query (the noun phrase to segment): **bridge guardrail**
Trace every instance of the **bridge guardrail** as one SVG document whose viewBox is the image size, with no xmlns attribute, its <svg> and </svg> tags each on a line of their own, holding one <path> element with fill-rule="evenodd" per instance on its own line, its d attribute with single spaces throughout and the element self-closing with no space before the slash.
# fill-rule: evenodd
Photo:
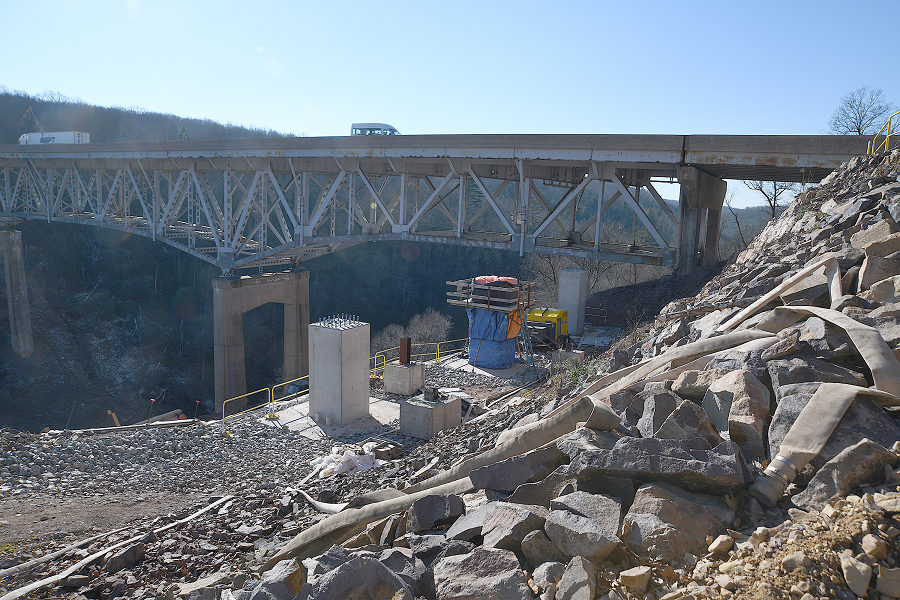
<svg viewBox="0 0 900 600">
<path fill-rule="evenodd" d="M 254 410 L 258 407 L 252 407 L 248 409 L 232 415 L 227 415 L 226 408 L 227 403 L 236 400 L 248 397 L 265 391 L 267 395 L 267 403 L 271 406 L 271 398 L 272 388 L 262 388 L 251 392 L 249 392 L 236 397 L 225 400 L 222 407 L 222 434 L 227 437 L 229 435 L 226 430 L 225 425 L 226 419 L 235 417 Z"/>
<path fill-rule="evenodd" d="M 888 117 L 887 121 L 869 143 L 868 141 L 867 150 L 867 154 L 872 155 L 881 150 L 882 146 L 884 147 L 884 151 L 888 151 L 890 148 L 890 139 L 892 135 L 898 135 L 898 130 L 892 131 L 892 121 L 893 117 L 900 115 L 900 111 L 898 111 Z M 880 144 L 876 144 L 878 138 L 885 129 L 887 128 L 884 141 Z"/>
</svg>

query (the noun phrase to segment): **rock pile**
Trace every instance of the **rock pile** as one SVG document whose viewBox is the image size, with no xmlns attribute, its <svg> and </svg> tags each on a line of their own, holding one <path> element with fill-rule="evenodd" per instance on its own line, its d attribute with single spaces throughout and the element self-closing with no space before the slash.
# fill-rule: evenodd
<svg viewBox="0 0 900 600">
<path fill-rule="evenodd" d="M 866 326 L 866 339 L 900 355 L 900 150 L 887 155 L 855 158 L 803 194 L 695 298 L 674 301 L 659 315 L 658 326 L 637 344 L 612 351 L 598 380 L 567 398 L 506 400 L 504 408 L 413 448 L 406 457 L 382 467 L 315 486 L 310 492 L 327 502 L 381 490 L 333 516 L 313 515 L 293 489 L 265 509 L 284 524 L 277 537 L 254 545 L 254 561 L 274 567 L 257 575 L 238 562 L 228 576 L 186 589 L 144 590 L 145 597 L 177 594 L 213 600 L 394 598 L 584 600 L 735 598 L 900 598 L 900 413 L 884 387 L 884 353 L 876 365 L 849 322 Z M 777 455 L 803 411 L 823 388 L 837 383 L 878 392 L 856 397 L 822 445 L 773 505 L 747 489 Z M 574 427 L 551 443 L 526 447 L 529 436 L 585 397 L 615 412 L 617 427 Z M 502 432 L 497 448 L 523 448 L 500 460 L 480 464 L 454 483 L 461 491 L 428 493 L 447 470 L 467 456 L 488 456 Z M 809 308 L 787 325 L 780 306 Z M 284 544 L 292 514 L 301 537 Z M 377 506 L 404 506 L 364 520 Z M 252 520 L 250 509 L 237 513 Z M 331 532 L 316 539 L 310 532 Z"/>
</svg>

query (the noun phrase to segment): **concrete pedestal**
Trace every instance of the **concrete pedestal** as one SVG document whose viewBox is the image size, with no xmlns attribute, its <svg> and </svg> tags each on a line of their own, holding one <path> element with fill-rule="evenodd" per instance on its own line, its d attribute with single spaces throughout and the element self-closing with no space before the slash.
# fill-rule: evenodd
<svg viewBox="0 0 900 600">
<path fill-rule="evenodd" d="M 310 367 L 310 414 L 318 414 L 323 423 L 327 417 L 331 425 L 342 426 L 369 414 L 369 392 L 370 324 L 347 319 L 328 319 L 309 325 Z"/>
<path fill-rule="evenodd" d="M 430 402 L 426 401 L 421 398 L 415 398 L 400 402 L 400 434 L 427 440 L 439 431 L 459 426 L 461 422 L 461 402 L 459 398 L 455 398 L 444 401 Z"/>
<path fill-rule="evenodd" d="M 270 302 L 282 303 L 284 307 L 284 376 L 285 382 L 309 374 L 308 348 L 309 306 L 309 271 L 297 271 L 262 275 L 250 277 L 246 276 L 235 279 L 213 279 L 214 325 L 214 362 L 216 411 L 221 413 L 224 401 L 247 393 L 244 348 L 243 323 L 243 313 Z M 247 406 L 246 398 L 228 403 L 227 409 L 230 414 Z"/>
<path fill-rule="evenodd" d="M 584 332 L 586 299 L 588 294 L 588 273 L 580 269 L 573 268 L 560 271 L 559 275 L 557 308 L 561 310 L 568 310 L 568 333 L 572 335 L 580 335 Z"/>
<path fill-rule="evenodd" d="M 0 251 L 2 251 L 5 270 L 5 280 L 9 314 L 11 343 L 15 353 L 24 358 L 31 356 L 34 350 L 27 287 L 24 270 L 24 259 L 22 249 L 22 235 L 20 231 L 0 231 Z"/>
<path fill-rule="evenodd" d="M 385 392 L 393 394 L 397 394 L 405 396 L 413 396 L 418 394 L 420 389 L 424 387 L 425 383 L 424 372 L 425 374 L 424 364 L 401 364 L 396 362 L 392 362 L 384 365 L 384 380 Z"/>
</svg>

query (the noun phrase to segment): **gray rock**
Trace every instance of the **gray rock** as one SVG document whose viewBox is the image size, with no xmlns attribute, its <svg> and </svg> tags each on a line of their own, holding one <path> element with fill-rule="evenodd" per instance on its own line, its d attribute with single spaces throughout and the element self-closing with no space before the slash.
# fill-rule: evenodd
<svg viewBox="0 0 900 600">
<path fill-rule="evenodd" d="M 456 495 L 428 495 L 413 502 L 407 512 L 406 531 L 416 533 L 431 530 L 454 521 L 461 515 L 465 513 L 465 506 L 462 498 Z"/>
<path fill-rule="evenodd" d="M 515 551 L 519 549 L 526 534 L 542 528 L 544 524 L 544 517 L 528 507 L 504 502 L 497 502 L 496 508 L 486 519 L 482 528 L 482 533 L 484 540 L 482 545 L 487 548 L 500 548 Z"/>
<path fill-rule="evenodd" d="M 594 562 L 603 561 L 619 544 L 617 523 L 613 524 L 597 522 L 564 510 L 553 510 L 547 517 L 544 527 L 547 536 L 557 549 L 567 557 L 583 556 Z"/>
<path fill-rule="evenodd" d="M 749 484 L 753 479 L 753 475 L 736 445 L 731 442 L 724 442 L 710 450 L 704 440 L 670 440 L 631 438 L 622 438 L 612 450 L 584 451 L 570 465 L 570 471 L 577 474 L 580 482 L 601 475 L 630 478 L 639 481 L 663 481 L 678 485 L 690 491 L 713 493 L 724 493 Z"/>
<path fill-rule="evenodd" d="M 813 477 L 806 489 L 792 497 L 794 504 L 808 510 L 814 508 L 818 510 L 834 496 L 845 495 L 853 491 L 862 483 L 877 483 L 883 479 L 885 465 L 896 468 L 899 458 L 881 445 L 864 438 L 863 440 L 847 448 L 823 465 Z"/>
<path fill-rule="evenodd" d="M 547 561 L 553 561 L 559 563 L 567 562 L 568 557 L 557 549 L 542 530 L 537 530 L 529 533 L 522 539 L 521 550 L 528 566 L 533 567 Z"/>
<path fill-rule="evenodd" d="M 550 503 L 551 510 L 565 510 L 601 523 L 607 523 L 609 527 L 618 531 L 621 521 L 621 512 L 622 508 L 620 499 L 600 494 L 591 494 L 581 491 L 577 491 L 557 498 Z"/>
<path fill-rule="evenodd" d="M 777 402 L 781 401 L 782 395 L 781 388 L 786 385 L 807 382 L 825 382 L 844 383 L 866 387 L 867 383 L 864 376 L 849 369 L 813 358 L 794 358 L 769 361 L 766 365 L 770 375 Z"/>
<path fill-rule="evenodd" d="M 549 507 L 550 501 L 558 496 L 563 488 L 568 485 L 574 486 L 577 481 L 577 476 L 568 474 L 568 465 L 562 465 L 549 475 L 540 481 L 532 483 L 526 483 L 519 486 L 507 500 L 511 503 L 538 506 Z"/>
<path fill-rule="evenodd" d="M 453 540 L 470 541 L 482 535 L 482 528 L 486 520 L 498 506 L 498 502 L 490 502 L 463 516 L 457 519 L 446 532 L 445 535 L 447 540 Z"/>
<path fill-rule="evenodd" d="M 582 491 L 591 494 L 600 494 L 620 499 L 623 506 L 627 506 L 631 504 L 635 494 L 636 486 L 634 481 L 626 477 L 617 477 L 598 475 L 597 476 L 577 481 L 576 487 L 569 491 L 564 491 L 567 493 L 574 491 Z M 566 495 L 562 493 L 558 495 Z"/>
<path fill-rule="evenodd" d="M 581 427 L 570 433 L 560 437 L 556 443 L 557 448 L 571 458 L 575 458 L 582 450 L 594 450 L 600 448 L 607 449 L 611 449 L 620 438 L 621 436 L 613 431 L 599 431 L 583 427 Z"/>
<path fill-rule="evenodd" d="M 592 563 L 582 556 L 575 556 L 569 561 L 561 578 L 556 587 L 555 600 L 593 600 L 598 589 L 597 569 Z"/>
<path fill-rule="evenodd" d="M 623 531 L 622 540 L 637 554 L 662 561 L 681 560 L 686 551 L 699 556 L 706 553 L 707 547 L 706 537 L 719 535 L 732 525 L 737 512 L 718 497 L 688 492 L 676 486 L 661 484 L 647 484 L 638 489 L 634 502 L 623 520 Z"/>
<path fill-rule="evenodd" d="M 405 583 L 411 593 L 416 597 L 424 596 L 430 586 L 426 581 L 426 565 L 407 548 L 392 548 L 381 552 L 378 556 L 378 561 L 385 566 Z"/>
<path fill-rule="evenodd" d="M 667 390 L 652 390 L 648 392 L 642 392 L 637 396 L 643 400 L 643 408 L 641 416 L 636 425 L 637 429 L 643 437 L 648 438 L 652 437 L 666 419 L 682 400 L 674 393 Z"/>
<path fill-rule="evenodd" d="M 799 485 L 803 485 L 810 481 L 811 477 L 828 461 L 837 456 L 840 452 L 865 438 L 888 448 L 900 437 L 900 428 L 887 412 L 867 397 L 859 396 L 851 404 L 818 456 L 812 459 L 795 481 Z M 794 394 L 782 398 L 772 418 L 768 433 L 770 455 L 775 456 L 785 436 L 802 410 L 810 401 L 812 394 Z"/>
<path fill-rule="evenodd" d="M 300 600 L 415 600 L 404 581 L 375 558 L 359 556 L 324 574 L 313 583 L 305 586 L 295 598 Z"/>
<path fill-rule="evenodd" d="M 413 554 L 427 563 L 435 555 L 440 552 L 446 543 L 447 539 L 443 534 L 432 534 L 420 535 L 409 533 L 404 536 L 409 549 L 413 552 Z"/>
<path fill-rule="evenodd" d="M 728 371 L 712 369 L 710 370 L 689 370 L 681 372 L 673 383 L 671 389 L 675 393 L 681 397 L 685 398 L 702 399 L 710 385 L 716 380 L 724 375 Z"/>
<path fill-rule="evenodd" d="M 732 350 L 720 358 L 711 360 L 707 365 L 707 369 L 717 369 L 729 371 L 740 370 L 751 371 L 763 384 L 768 385 L 770 381 L 769 373 L 767 370 L 767 363 L 762 357 L 765 350 L 757 350 L 746 352 Z"/>
<path fill-rule="evenodd" d="M 673 411 L 657 431 L 654 437 L 661 439 L 688 440 L 698 438 L 704 439 L 711 449 L 724 441 L 712 424 L 703 408 L 690 400 L 685 400 Z"/>
<path fill-rule="evenodd" d="M 872 574 L 872 567 L 867 564 L 857 560 L 851 556 L 841 556 L 841 568 L 846 582 L 851 591 L 858 597 L 866 597 Z"/>
<path fill-rule="evenodd" d="M 513 491 L 521 484 L 542 479 L 555 470 L 565 460 L 566 455 L 554 446 L 548 446 L 471 471 L 469 476 L 476 489 L 490 489 L 509 492 Z"/>
<path fill-rule="evenodd" d="M 318 557 L 304 559 L 302 562 L 307 571 L 307 576 L 311 582 L 321 575 L 335 569 L 350 560 L 350 554 L 344 547 L 335 545 Z"/>
<path fill-rule="evenodd" d="M 557 584 L 562 577 L 567 565 L 556 561 L 548 561 L 542 563 L 533 569 L 532 578 L 537 586 L 543 590 L 551 592 L 551 596 L 555 594 L 555 589 Z"/>
<path fill-rule="evenodd" d="M 446 557 L 434 565 L 434 580 L 437 600 L 470 600 L 477 598 L 496 600 L 531 600 L 533 596 L 527 584 L 527 576 L 521 568 L 517 558 L 512 552 L 500 549 L 476 548 L 470 554 Z"/>
<path fill-rule="evenodd" d="M 119 550 L 109 557 L 104 566 L 104 571 L 111 574 L 124 569 L 130 569 L 136 565 L 143 559 L 145 552 L 145 545 L 141 542 L 137 542 Z"/>
<path fill-rule="evenodd" d="M 298 594 L 307 582 L 307 573 L 305 567 L 293 559 L 287 559 L 279 562 L 271 569 L 263 574 L 262 578 L 251 593 L 251 598 L 269 598 L 273 597 L 278 599 L 291 598 Z"/>
</svg>

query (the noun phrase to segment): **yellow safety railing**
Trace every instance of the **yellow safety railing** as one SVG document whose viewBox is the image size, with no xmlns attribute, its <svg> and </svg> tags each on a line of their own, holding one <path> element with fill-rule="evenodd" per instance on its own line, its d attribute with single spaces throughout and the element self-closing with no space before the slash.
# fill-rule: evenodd
<svg viewBox="0 0 900 600">
<path fill-rule="evenodd" d="M 892 131 L 892 118 L 900 114 L 900 110 L 891 115 L 886 122 L 874 137 L 873 140 L 868 143 L 867 148 L 867 153 L 870 155 L 874 154 L 879 151 L 883 146 L 885 151 L 888 151 L 890 147 L 889 142 L 891 135 L 898 134 L 898 131 Z M 876 144 L 878 138 L 886 128 L 887 129 L 884 141 L 880 144 Z"/>
<path fill-rule="evenodd" d="M 271 400 L 272 388 L 261 388 L 261 389 L 238 396 L 224 401 L 222 408 L 222 434 L 226 436 L 231 434 L 226 433 L 225 424 L 226 418 L 232 418 L 246 413 L 257 409 L 257 407 L 252 407 L 248 409 L 232 415 L 227 415 L 226 407 L 227 403 L 254 395 L 265 391 L 267 395 L 267 402 L 271 405 Z"/>
<path fill-rule="evenodd" d="M 274 385 L 270 388 L 270 397 L 268 413 L 266 419 L 273 420 L 278 418 L 274 408 L 276 400 L 275 395 L 275 390 L 303 380 L 309 380 L 309 375 L 304 376 Z M 298 390 L 297 392 L 291 393 L 277 399 L 277 401 L 283 401 L 295 398 L 307 392 L 307 390 Z"/>
<path fill-rule="evenodd" d="M 435 360 L 436 364 L 440 364 L 441 346 L 443 344 L 453 344 L 463 342 L 462 348 L 456 349 L 451 350 L 450 352 L 455 352 L 463 349 L 468 341 L 468 338 L 461 338 L 461 339 L 438 342 L 436 352 L 436 356 Z M 447 352 L 445 349 L 445 355 Z"/>
</svg>

